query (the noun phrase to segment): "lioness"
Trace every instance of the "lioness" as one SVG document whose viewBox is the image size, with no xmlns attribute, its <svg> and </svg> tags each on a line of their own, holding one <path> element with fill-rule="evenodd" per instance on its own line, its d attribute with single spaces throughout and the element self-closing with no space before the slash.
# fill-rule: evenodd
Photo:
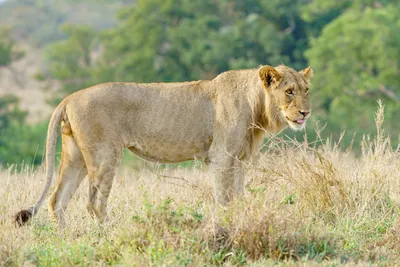
<svg viewBox="0 0 400 267">
<path fill-rule="evenodd" d="M 52 180 L 56 142 L 60 123 L 62 135 L 62 158 L 57 186 L 51 197 L 49 205 L 50 215 L 62 225 L 65 221 L 65 211 L 71 198 L 84 178 L 89 176 L 89 195 L 88 210 L 101 221 L 105 218 L 107 202 L 115 173 L 121 159 L 123 149 L 127 148 L 144 159 L 155 162 L 175 163 L 193 159 L 203 159 L 210 163 L 214 172 L 214 189 L 217 202 L 224 204 L 230 201 L 235 193 L 242 194 L 244 189 L 244 177 L 240 166 L 243 161 L 248 159 L 256 152 L 264 137 L 264 129 L 268 132 L 277 132 L 288 125 L 295 130 L 303 129 L 311 111 L 308 98 L 308 88 L 313 69 L 309 67 L 299 72 L 282 65 L 277 67 L 265 66 L 255 69 L 227 71 L 210 80 L 176 83 L 105 83 L 75 92 L 63 100 L 56 108 L 49 123 L 46 147 L 46 163 L 47 183 L 40 199 L 36 205 L 17 214 L 16 221 L 20 226 L 37 213 L 46 196 Z"/>
</svg>

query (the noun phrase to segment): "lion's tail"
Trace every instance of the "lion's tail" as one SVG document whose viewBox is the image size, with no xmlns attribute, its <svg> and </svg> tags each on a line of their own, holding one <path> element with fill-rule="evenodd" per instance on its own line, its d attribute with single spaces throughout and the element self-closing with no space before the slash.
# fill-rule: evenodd
<svg viewBox="0 0 400 267">
<path fill-rule="evenodd" d="M 54 170 L 55 154 L 56 144 L 58 133 L 58 129 L 63 117 L 65 110 L 66 101 L 64 99 L 57 107 L 53 113 L 49 123 L 47 135 L 46 146 L 46 175 L 47 179 L 45 187 L 41 196 L 38 202 L 33 206 L 25 210 L 18 212 L 15 217 L 15 221 L 16 225 L 21 226 L 25 224 L 32 216 L 36 215 L 39 209 L 45 200 L 52 182 L 52 179 Z"/>
</svg>

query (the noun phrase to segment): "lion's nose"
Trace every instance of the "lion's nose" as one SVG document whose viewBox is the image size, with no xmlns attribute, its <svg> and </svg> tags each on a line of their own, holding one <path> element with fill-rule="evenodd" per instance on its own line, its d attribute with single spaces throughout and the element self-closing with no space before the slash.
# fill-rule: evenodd
<svg viewBox="0 0 400 267">
<path fill-rule="evenodd" d="M 299 111 L 305 118 L 309 113 L 310 115 L 310 111 Z"/>
</svg>

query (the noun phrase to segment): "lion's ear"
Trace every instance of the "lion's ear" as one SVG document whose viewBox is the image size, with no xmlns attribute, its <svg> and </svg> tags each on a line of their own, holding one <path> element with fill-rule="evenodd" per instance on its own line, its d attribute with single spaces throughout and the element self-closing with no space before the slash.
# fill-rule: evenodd
<svg viewBox="0 0 400 267">
<path fill-rule="evenodd" d="M 271 87 L 273 84 L 276 88 L 278 86 L 282 79 L 281 75 L 279 74 L 277 70 L 270 66 L 262 66 L 259 70 L 259 76 L 265 88 L 267 89 Z"/>
<path fill-rule="evenodd" d="M 311 67 L 310 66 L 300 71 L 300 73 L 304 75 L 306 78 L 306 79 L 310 80 L 308 79 L 312 78 L 313 74 L 313 71 Z"/>
</svg>

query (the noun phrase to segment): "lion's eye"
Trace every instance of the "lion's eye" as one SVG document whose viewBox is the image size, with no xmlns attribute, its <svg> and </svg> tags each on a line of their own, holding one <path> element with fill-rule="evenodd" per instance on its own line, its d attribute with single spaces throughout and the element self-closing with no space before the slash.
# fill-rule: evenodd
<svg viewBox="0 0 400 267">
<path fill-rule="evenodd" d="M 286 94 L 290 96 L 294 95 L 293 94 L 293 90 L 292 89 L 288 89 L 287 91 L 286 89 Z"/>
<path fill-rule="evenodd" d="M 309 89 L 307 88 L 306 87 L 305 94 L 308 95 Z"/>
</svg>

